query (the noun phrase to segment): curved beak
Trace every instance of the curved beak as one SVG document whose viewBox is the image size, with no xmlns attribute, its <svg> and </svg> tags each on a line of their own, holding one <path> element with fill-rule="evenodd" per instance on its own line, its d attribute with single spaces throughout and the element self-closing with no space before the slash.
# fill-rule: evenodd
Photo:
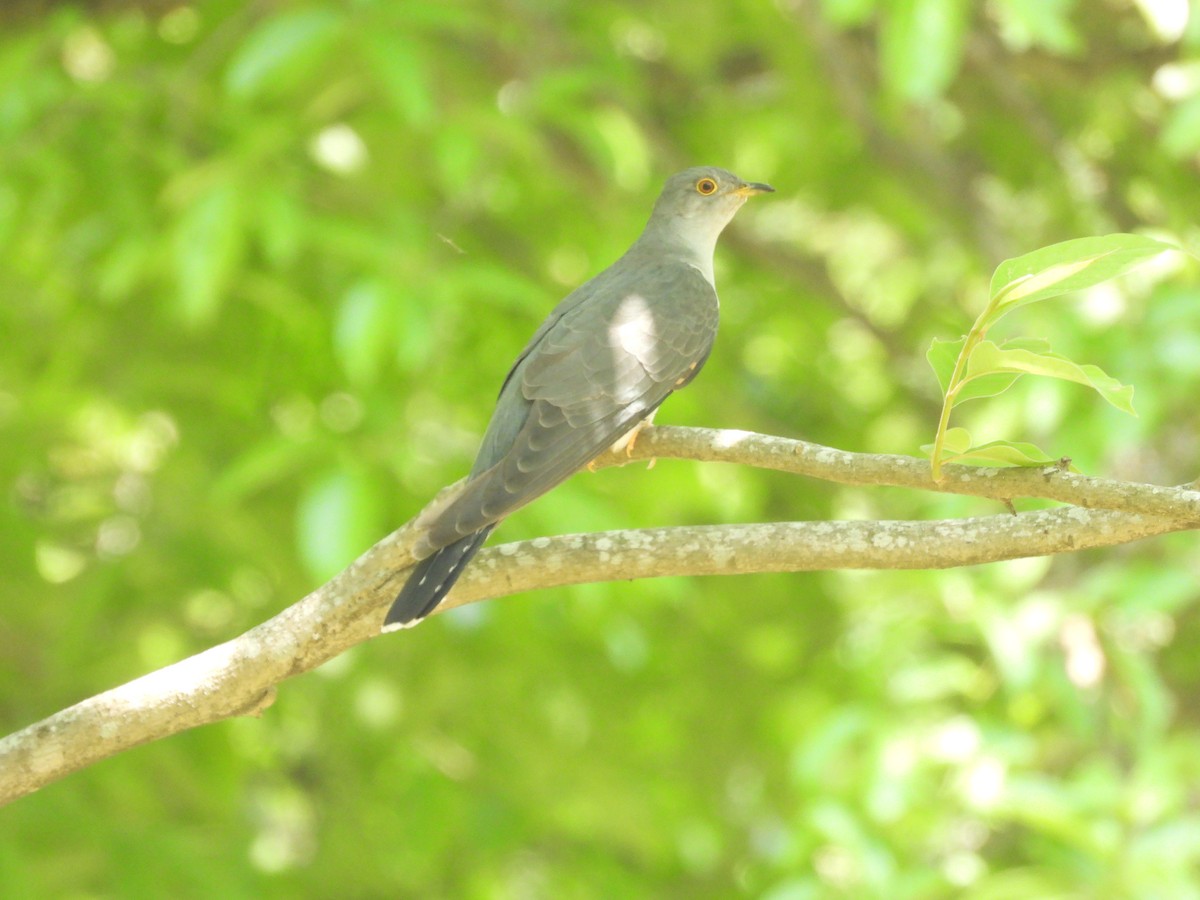
<svg viewBox="0 0 1200 900">
<path fill-rule="evenodd" d="M 769 185 L 764 183 L 746 183 L 735 189 L 731 193 L 746 197 L 764 193 L 772 193 L 775 189 Z"/>
</svg>

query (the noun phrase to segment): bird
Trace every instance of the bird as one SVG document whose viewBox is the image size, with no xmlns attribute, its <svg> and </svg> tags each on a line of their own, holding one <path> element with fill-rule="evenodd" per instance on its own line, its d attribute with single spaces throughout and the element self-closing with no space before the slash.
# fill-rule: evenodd
<svg viewBox="0 0 1200 900">
<path fill-rule="evenodd" d="M 720 312 L 712 265 L 718 236 L 749 197 L 775 191 L 768 184 L 745 181 L 721 167 L 691 167 L 667 179 L 641 235 L 617 261 L 566 296 L 550 313 L 508 370 L 471 472 L 460 487 L 444 491 L 416 517 L 413 556 L 418 562 L 384 618 L 384 632 L 415 625 L 435 610 L 497 524 L 622 441 L 636 441 L 636 434 L 671 393 L 687 385 L 700 372 L 714 344 Z"/>
</svg>

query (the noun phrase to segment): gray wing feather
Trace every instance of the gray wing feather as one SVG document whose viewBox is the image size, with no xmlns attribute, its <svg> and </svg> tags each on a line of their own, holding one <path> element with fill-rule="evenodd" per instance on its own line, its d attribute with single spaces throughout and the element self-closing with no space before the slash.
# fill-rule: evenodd
<svg viewBox="0 0 1200 900">
<path fill-rule="evenodd" d="M 669 394 L 696 374 L 711 349 L 717 327 L 717 299 L 711 284 L 694 268 L 684 265 L 639 273 L 635 288 L 616 267 L 570 295 L 541 327 L 507 376 L 468 485 L 430 524 L 427 541 L 431 549 L 446 545 L 497 521 L 553 487 L 606 450 L 663 402 Z"/>
</svg>

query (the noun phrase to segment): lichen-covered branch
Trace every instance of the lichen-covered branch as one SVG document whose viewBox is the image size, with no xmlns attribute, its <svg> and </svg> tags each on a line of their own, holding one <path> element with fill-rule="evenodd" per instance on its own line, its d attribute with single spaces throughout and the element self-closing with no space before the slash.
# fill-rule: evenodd
<svg viewBox="0 0 1200 900">
<path fill-rule="evenodd" d="M 480 553 L 443 606 L 451 608 L 495 596 L 499 586 L 505 594 L 586 582 L 686 575 L 728 575 L 844 569 L 941 569 L 1123 544 L 1166 533 L 1200 527 L 1200 516 L 1189 521 L 1073 508 L 935 521 L 829 521 L 666 528 L 569 535 L 505 544 Z"/>
<path fill-rule="evenodd" d="M 655 458 L 674 458 L 711 462 L 727 462 L 780 471 L 848 485 L 904 487 L 1007 501 L 1017 498 L 1044 498 L 1093 509 L 1112 509 L 1158 516 L 1191 518 L 1200 514 L 1200 482 L 1182 487 L 1170 487 L 1098 478 L 1071 472 L 1067 464 L 1032 468 L 991 468 L 951 464 L 942 466 L 943 481 L 933 481 L 928 460 L 903 455 L 855 453 L 799 440 L 744 431 L 658 426 L 642 430 L 631 453 L 622 450 L 605 456 L 595 463 L 596 468 Z"/>
<path fill-rule="evenodd" d="M 654 428 L 640 436 L 632 457 L 671 456 L 743 463 L 796 472 L 845 483 L 900 485 L 996 498 L 1039 496 L 1073 500 L 1074 507 L 942 521 L 806 522 L 652 529 L 542 538 L 494 547 L 480 554 L 444 604 L 444 608 L 518 592 L 584 582 L 675 575 L 707 575 L 851 568 L 942 568 L 1121 544 L 1174 531 L 1200 528 L 1200 491 L 1090 479 L 1059 470 L 988 470 L 947 467 L 945 483 L 932 483 L 926 463 L 912 458 L 855 454 L 769 436 L 696 429 Z M 225 643 L 72 706 L 0 741 L 0 805 L 130 747 L 234 715 L 257 714 L 270 703 L 277 685 L 378 634 L 383 615 L 412 563 L 413 528 L 407 525 L 372 547 L 337 577 L 266 622 Z M 623 455 L 604 459 L 602 465 L 626 460 Z"/>
</svg>

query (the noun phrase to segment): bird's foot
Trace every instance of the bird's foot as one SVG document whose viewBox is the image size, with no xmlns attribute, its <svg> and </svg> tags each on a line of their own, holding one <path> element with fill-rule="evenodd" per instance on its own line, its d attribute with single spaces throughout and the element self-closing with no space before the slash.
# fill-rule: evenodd
<svg viewBox="0 0 1200 900">
<path fill-rule="evenodd" d="M 638 425 L 630 434 L 624 448 L 624 452 L 627 462 L 633 460 L 633 453 L 636 442 L 641 433 L 647 426 L 652 425 L 649 418 Z M 651 457 L 648 462 L 647 470 L 654 468 L 656 461 L 656 457 Z"/>
<path fill-rule="evenodd" d="M 657 409 L 640 421 L 611 448 L 616 452 L 623 449 L 627 461 L 632 460 L 634 451 L 637 441 L 641 434 L 647 427 L 652 426 Z"/>
<path fill-rule="evenodd" d="M 599 469 L 602 460 L 610 454 L 614 456 L 623 455 L 625 459 L 615 464 L 623 465 L 633 460 L 635 446 L 639 436 L 643 430 L 652 424 L 655 413 L 653 412 L 648 416 L 639 422 L 631 429 L 611 445 L 606 453 L 588 463 L 586 467 L 590 473 L 594 473 Z M 652 457 L 649 461 L 648 468 L 653 468 L 655 461 Z"/>
</svg>

